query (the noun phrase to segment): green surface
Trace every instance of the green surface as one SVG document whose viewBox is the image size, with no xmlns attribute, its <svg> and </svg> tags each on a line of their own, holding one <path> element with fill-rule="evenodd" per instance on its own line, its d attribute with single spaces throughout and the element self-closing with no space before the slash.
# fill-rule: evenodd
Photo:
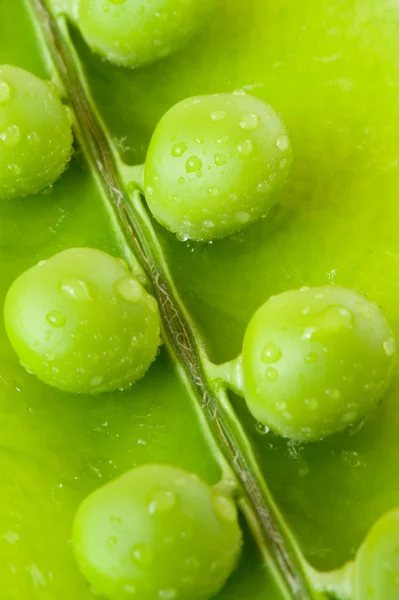
<svg viewBox="0 0 399 600">
<path fill-rule="evenodd" d="M 135 466 L 145 463 L 167 463 L 197 474 L 205 481 L 214 484 L 220 479 L 220 471 L 201 432 L 196 412 L 164 350 L 147 376 L 129 392 L 108 393 L 97 397 L 68 395 L 46 386 L 24 371 L 12 349 L 0 324 L 0 468 L 2 491 L 0 498 L 0 570 L 3 600 L 62 600 L 95 598 L 78 570 L 71 548 L 72 523 L 78 505 L 88 493 Z M 89 246 L 120 256 L 124 253 L 113 230 L 101 196 L 90 175 L 81 152 L 78 148 L 67 173 L 50 189 L 36 197 L 2 204 L 0 208 L 0 295 L 2 302 L 12 281 L 27 269 L 67 248 Z M 44 78 L 49 76 L 23 1 L 1 0 L 0 5 L 0 62 L 18 65 Z M 237 571 L 218 598 L 242 598 L 250 576 L 253 599 L 260 599 L 267 590 L 273 600 L 280 598 L 243 523 L 245 551 Z"/>
<path fill-rule="evenodd" d="M 242 540 L 236 504 L 231 497 L 212 488 L 195 476 L 174 467 L 163 465 L 146 465 L 132 470 L 116 480 L 98 490 L 84 500 L 77 512 L 73 532 L 74 551 L 80 568 L 94 590 L 112 600 L 130 600 L 135 597 L 144 600 L 207 600 L 217 594 L 233 571 L 240 555 Z"/>
<path fill-rule="evenodd" d="M 364 292 L 381 306 L 397 336 L 399 332 L 399 314 L 397 306 L 399 247 L 397 231 L 399 167 L 397 151 L 399 44 L 399 7 L 394 0 L 359 0 L 349 3 L 338 0 L 314 0 L 266 2 L 262 0 L 223 0 L 218 15 L 200 39 L 192 43 L 189 50 L 139 72 L 117 69 L 95 59 L 75 37 L 86 63 L 96 100 L 126 161 L 133 163 L 143 162 L 152 130 L 165 111 L 178 101 L 197 94 L 232 91 L 240 87 L 266 101 L 282 114 L 291 134 L 294 157 L 292 176 L 283 195 L 280 209 L 268 218 L 231 239 L 207 245 L 180 243 L 160 229 L 177 282 L 217 361 L 229 360 L 239 353 L 245 328 L 252 314 L 270 295 L 307 285 L 337 284 Z M 336 567 L 351 557 L 372 524 L 385 511 L 399 503 L 397 431 L 399 426 L 398 399 L 399 389 L 396 383 L 378 410 L 359 432 L 345 433 L 316 445 L 296 446 L 269 435 L 262 436 L 240 399 L 234 404 L 255 445 L 265 476 L 311 563 L 324 568 Z"/>
<path fill-rule="evenodd" d="M 396 365 L 396 344 L 388 323 L 378 307 L 356 292 L 335 286 L 304 288 L 272 296 L 255 314 L 246 329 L 242 354 L 242 372 L 244 387 L 244 396 L 250 411 L 258 421 L 284 437 L 301 442 L 317 441 L 352 426 L 358 425 L 378 404 L 391 384 Z"/>
<path fill-rule="evenodd" d="M 146 373 L 158 353 L 161 344 L 159 308 L 155 299 L 133 275 L 125 261 L 93 248 L 70 248 L 34 266 L 19 276 L 9 289 L 4 305 L 4 322 L 8 337 L 23 366 L 45 383 L 63 391 L 94 394 L 128 389 Z"/>
<path fill-rule="evenodd" d="M 201 327 L 214 359 L 223 362 L 239 354 L 245 328 L 255 309 L 273 294 L 307 285 L 337 284 L 362 291 L 379 303 L 398 337 L 399 315 L 397 304 L 399 245 L 397 233 L 399 166 L 397 162 L 399 7 L 394 0 L 360 0 L 349 3 L 338 0 L 277 0 L 222 0 L 219 11 L 206 31 L 179 54 L 140 71 L 123 70 L 107 64 L 89 52 L 77 33 L 74 38 L 87 70 L 95 98 L 124 158 L 132 164 L 143 162 L 154 126 L 169 107 L 188 96 L 245 89 L 279 110 L 290 130 L 294 154 L 293 172 L 279 207 L 270 217 L 230 239 L 208 245 L 182 244 L 158 227 L 183 297 Z M 92 598 L 73 561 L 69 540 L 74 512 L 81 499 L 97 486 L 137 464 L 163 461 L 197 473 L 205 480 L 215 483 L 220 476 L 202 435 L 193 409 L 164 352 L 133 392 L 92 398 L 68 396 L 45 387 L 23 371 L 0 329 L 0 413 L 2 494 L 1 498 L 0 569 L 6 600 Z M 232 401 L 254 445 L 266 478 L 309 560 L 318 567 L 334 567 L 351 557 L 372 524 L 386 509 L 399 504 L 397 431 L 399 426 L 397 406 L 399 388 L 396 382 L 382 404 L 360 431 L 353 430 L 317 444 L 300 447 L 269 434 L 263 436 L 240 398 Z M 48 194 L 0 207 L 0 291 L 3 296 L 14 278 L 36 262 L 70 246 L 89 245 L 119 256 L 120 250 L 79 150 L 67 173 Z M 22 66 L 43 77 L 47 74 L 21 0 L 0 0 L 0 62 Z M 246 538 L 243 562 L 219 598 L 276 598 L 253 544 Z"/>
</svg>

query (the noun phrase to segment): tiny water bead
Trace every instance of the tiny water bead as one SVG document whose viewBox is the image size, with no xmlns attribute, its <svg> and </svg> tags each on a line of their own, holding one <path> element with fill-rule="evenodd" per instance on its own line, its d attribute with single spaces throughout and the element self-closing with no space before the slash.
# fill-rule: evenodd
<svg viewBox="0 0 399 600">
<path fill-rule="evenodd" d="M 218 0 L 153 0 L 149 2 L 145 0 L 76 0 L 77 8 L 77 23 L 84 38 L 93 51 L 118 65 L 136 68 L 164 58 L 182 48 L 206 23 L 213 11 Z"/>
<path fill-rule="evenodd" d="M 128 387 L 144 375 L 155 358 L 160 345 L 160 317 L 157 302 L 131 273 L 126 263 L 101 251 L 87 248 L 66 250 L 24 272 L 12 285 L 5 300 L 4 315 L 6 330 L 10 341 L 21 361 L 27 369 L 45 383 L 65 391 L 96 394 Z"/>
<path fill-rule="evenodd" d="M 216 94 L 191 98 L 179 103 L 167 112 L 157 126 L 152 138 L 145 164 L 145 188 L 148 205 L 155 218 L 181 239 L 208 241 L 230 235 L 266 215 L 277 201 L 290 169 L 292 152 L 287 132 L 278 114 L 269 106 L 259 99 L 245 94 Z M 180 197 L 180 203 L 173 203 L 174 197 Z M 208 222 L 215 224 L 212 228 L 207 227 Z"/>
<path fill-rule="evenodd" d="M 148 465 L 136 468 L 96 491 L 83 501 L 77 512 L 73 529 L 73 546 L 78 564 L 83 574 L 97 593 L 111 600 L 124 600 L 130 598 L 130 588 L 142 600 L 157 600 L 161 598 L 186 598 L 192 600 L 207 600 L 217 594 L 235 567 L 240 553 L 242 540 L 235 503 L 226 495 L 215 492 L 212 488 L 195 476 L 170 466 Z"/>
<path fill-rule="evenodd" d="M 280 294 L 271 298 L 256 312 L 248 326 L 244 340 L 242 356 L 244 391 L 249 410 L 257 420 L 285 437 L 300 441 L 311 441 L 324 438 L 362 420 L 378 403 L 391 383 L 396 361 L 396 345 L 390 328 L 380 309 L 358 293 L 338 287 L 327 286 L 323 288 L 305 288 Z"/>
<path fill-rule="evenodd" d="M 54 183 L 64 170 L 71 156 L 73 138 L 67 108 L 62 104 L 56 89 L 27 71 L 3 64 L 0 68 L 0 199 L 6 200 L 36 193 Z"/>
</svg>

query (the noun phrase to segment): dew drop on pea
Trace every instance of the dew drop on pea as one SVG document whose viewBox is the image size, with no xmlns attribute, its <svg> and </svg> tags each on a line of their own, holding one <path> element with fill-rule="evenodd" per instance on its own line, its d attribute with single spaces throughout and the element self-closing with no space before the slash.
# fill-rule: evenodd
<svg viewBox="0 0 399 600">
<path fill-rule="evenodd" d="M 56 328 L 62 328 L 64 327 L 66 323 L 66 318 L 60 311 L 54 310 L 47 314 L 46 319 L 50 325 L 51 325 Z"/>
<path fill-rule="evenodd" d="M 149 514 L 154 515 L 166 513 L 172 510 L 177 503 L 178 499 L 175 493 L 165 490 L 156 490 L 150 494 L 148 509 Z"/>
<path fill-rule="evenodd" d="M 210 113 L 210 118 L 215 122 L 223 120 L 227 115 L 227 112 L 224 110 L 218 110 Z"/>
<path fill-rule="evenodd" d="M 89 287 L 87 283 L 77 278 L 68 278 L 60 281 L 60 288 L 64 295 L 74 300 L 75 302 L 83 304 L 91 300 L 91 296 Z"/>
<path fill-rule="evenodd" d="M 219 154 L 215 154 L 214 161 L 215 159 L 215 163 L 217 166 L 221 166 L 225 164 L 226 162 L 226 156 L 223 154 L 217 153 Z"/>
<path fill-rule="evenodd" d="M 179 157 L 183 156 L 187 149 L 187 145 L 185 142 L 181 142 L 172 146 L 171 153 L 172 157 L 178 158 Z"/>
<path fill-rule="evenodd" d="M 0 133 L 0 140 L 6 145 L 12 147 L 16 146 L 20 143 L 21 139 L 21 131 L 17 125 L 11 125 L 4 131 Z"/>
<path fill-rule="evenodd" d="M 93 377 L 91 381 L 91 385 L 94 387 L 100 386 L 101 385 L 103 381 L 103 377 L 101 376 L 95 376 L 97 377 Z"/>
<path fill-rule="evenodd" d="M 194 557 L 190 557 L 184 561 L 184 565 L 187 570 L 192 571 L 190 572 L 196 571 L 201 567 L 201 563 L 198 559 Z"/>
<path fill-rule="evenodd" d="M 276 145 L 279 150 L 284 151 L 288 149 L 289 145 L 289 140 L 287 136 L 285 135 L 280 135 L 282 136 L 278 136 L 276 140 Z"/>
<path fill-rule="evenodd" d="M 217 197 L 220 193 L 220 189 L 216 186 L 210 186 L 212 187 L 208 188 L 208 194 L 212 196 Z"/>
<path fill-rule="evenodd" d="M 205 220 L 204 223 L 204 227 L 207 228 L 211 228 L 215 226 L 215 223 L 214 222 L 209 220 Z"/>
<path fill-rule="evenodd" d="M 243 224 L 248 223 L 249 219 L 250 220 L 250 214 L 244 211 L 240 211 L 236 213 L 235 218 L 237 222 Z"/>
<path fill-rule="evenodd" d="M 246 140 L 237 146 L 237 149 L 240 157 L 242 158 L 246 158 L 252 155 L 253 153 L 253 144 L 251 140 Z"/>
<path fill-rule="evenodd" d="M 271 383 L 275 383 L 279 378 L 279 374 L 277 370 L 272 367 L 269 367 L 266 372 L 266 377 L 267 381 Z"/>
<path fill-rule="evenodd" d="M 254 113 L 247 113 L 239 123 L 239 125 L 242 129 L 247 130 L 253 130 L 257 129 L 259 120 L 259 117 Z"/>
<path fill-rule="evenodd" d="M 230 497 L 222 495 L 215 495 L 213 499 L 213 504 L 215 512 L 218 518 L 223 521 L 230 522 L 234 522 L 237 517 L 237 511 L 235 503 Z"/>
<path fill-rule="evenodd" d="M 313 364 L 316 362 L 317 362 L 318 357 L 317 353 L 311 352 L 305 358 L 305 362 L 308 364 Z"/>
<path fill-rule="evenodd" d="M 384 351 L 387 356 L 391 356 L 395 353 L 396 349 L 396 344 L 394 339 L 393 338 L 389 338 L 383 342 L 383 347 Z"/>
<path fill-rule="evenodd" d="M 139 303 L 143 296 L 144 291 L 140 283 L 135 280 L 131 278 L 126 278 L 117 282 L 115 286 L 115 290 L 119 296 L 128 302 L 134 303 Z"/>
<path fill-rule="evenodd" d="M 282 352 L 279 346 L 277 346 L 274 342 L 270 342 L 265 345 L 262 354 L 262 361 L 266 363 L 277 363 L 282 356 Z"/>
<path fill-rule="evenodd" d="M 201 170 L 203 165 L 201 159 L 197 156 L 194 155 L 189 158 L 186 163 L 186 172 L 189 173 L 194 173 Z"/>
<path fill-rule="evenodd" d="M 4 105 L 10 102 L 12 95 L 11 87 L 10 87 L 8 83 L 4 81 L 0 81 L 0 105 Z"/>
<path fill-rule="evenodd" d="M 22 171 L 21 172 L 21 168 L 17 164 L 13 163 L 13 164 L 8 165 L 8 167 L 12 174 L 16 176 L 20 175 Z"/>
<path fill-rule="evenodd" d="M 115 547 L 117 544 L 118 540 L 115 536 L 111 536 L 113 537 L 108 538 L 107 543 L 108 547 L 111 548 Z"/>
<path fill-rule="evenodd" d="M 124 586 L 124 592 L 129 595 L 132 596 L 136 595 L 137 593 L 137 589 L 132 585 L 127 584 L 127 585 Z"/>
<path fill-rule="evenodd" d="M 305 404 L 309 407 L 310 410 L 317 410 L 317 409 L 319 405 L 317 400 L 313 398 L 311 398 L 305 400 Z"/>
<path fill-rule="evenodd" d="M 148 567 L 152 564 L 153 560 L 153 554 L 149 546 L 143 543 L 144 544 L 137 544 L 132 548 L 131 555 L 131 561 L 138 566 L 142 568 Z"/>
</svg>

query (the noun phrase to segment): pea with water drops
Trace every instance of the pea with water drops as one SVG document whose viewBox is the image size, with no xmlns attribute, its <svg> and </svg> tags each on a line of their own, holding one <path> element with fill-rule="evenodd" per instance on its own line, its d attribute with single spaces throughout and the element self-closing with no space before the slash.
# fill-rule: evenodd
<svg viewBox="0 0 399 600">
<path fill-rule="evenodd" d="M 75 519 L 73 533 L 73 545 L 79 567 L 96 592 L 112 600 L 127 600 L 133 598 L 141 600 L 207 600 L 217 594 L 235 567 L 241 550 L 242 534 L 238 523 L 236 506 L 231 497 L 215 490 L 195 476 L 170 466 L 148 465 L 136 468 L 91 494 L 80 506 Z"/>
<path fill-rule="evenodd" d="M 391 383 L 396 359 L 395 342 L 390 328 L 380 309 L 357 292 L 338 287 L 327 286 L 286 292 L 270 298 L 254 315 L 246 329 L 241 360 L 235 363 L 240 367 L 241 385 L 249 410 L 258 421 L 285 437 L 300 441 L 313 441 L 338 432 L 360 421 L 376 406 Z M 229 373 L 234 371 L 226 365 L 223 369 Z"/>
<path fill-rule="evenodd" d="M 160 344 L 160 316 L 156 300 L 131 273 L 126 263 L 97 249 L 78 248 L 64 251 L 38 264 L 24 273 L 11 285 L 5 301 L 4 314 L 6 330 L 11 343 L 24 366 L 44 382 L 59 389 L 79 393 L 98 393 L 128 387 L 144 375 L 155 358 Z"/>
<path fill-rule="evenodd" d="M 232 234 L 267 214 L 275 203 L 288 174 L 291 162 L 291 146 L 286 129 L 279 116 L 272 108 L 259 99 L 246 94 L 217 94 L 191 98 L 179 103 L 167 112 L 156 127 L 149 148 L 145 164 L 145 192 L 149 208 L 156 219 L 183 240 L 188 239 L 207 241 Z"/>
<path fill-rule="evenodd" d="M 0 199 L 5 200 L 36 193 L 50 185 L 61 175 L 70 159 L 72 147 L 71 113 L 62 103 L 54 86 L 48 82 L 43 81 L 32 74 L 15 66 L 1 65 L 0 70 Z"/>
<path fill-rule="evenodd" d="M 77 22 L 83 36 L 92 50 L 114 63 L 126 67 L 139 67 L 166 57 L 181 48 L 206 22 L 218 0 L 77 0 Z"/>
</svg>

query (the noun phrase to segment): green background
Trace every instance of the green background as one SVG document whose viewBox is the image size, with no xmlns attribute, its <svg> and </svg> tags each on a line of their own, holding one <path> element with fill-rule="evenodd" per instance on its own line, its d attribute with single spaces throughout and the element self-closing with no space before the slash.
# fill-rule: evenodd
<svg viewBox="0 0 399 600">
<path fill-rule="evenodd" d="M 176 102 L 191 95 L 242 88 L 267 101 L 281 113 L 290 130 L 294 151 L 293 172 L 279 206 L 270 217 L 227 240 L 205 245 L 180 242 L 157 226 L 181 294 L 202 331 L 214 361 L 229 360 L 239 353 L 246 325 L 254 310 L 272 294 L 304 285 L 338 284 L 363 291 L 381 306 L 399 338 L 399 237 L 397 233 L 399 178 L 398 134 L 399 108 L 399 4 L 394 0 L 223 0 L 211 24 L 182 53 L 138 72 L 114 67 L 91 54 L 76 31 L 73 35 L 97 104 L 124 159 L 132 165 L 143 161 L 151 133 L 162 114 Z M 70 396 L 45 387 L 22 370 L 0 326 L 0 571 L 4 600 L 90 599 L 92 595 L 75 567 L 69 543 L 72 517 L 79 501 L 91 490 L 139 463 L 165 462 L 191 470 L 210 482 L 217 481 L 220 473 L 202 434 L 197 415 L 164 351 L 148 375 L 132 391 L 91 398 Z M 319 443 L 303 446 L 287 442 L 270 434 L 261 435 L 241 399 L 232 400 L 251 440 L 268 483 L 308 560 L 316 567 L 331 569 L 351 557 L 373 522 L 387 509 L 399 504 L 397 432 L 399 428 L 397 376 L 393 388 L 365 425 Z M 62 249 L 81 245 L 97 247 L 122 256 L 101 199 L 79 149 L 66 175 L 45 194 L 0 206 L 0 296 L 22 270 Z M 23 0 L 0 0 L 0 62 L 22 66 L 43 77 L 48 76 Z M 219 599 L 279 599 L 248 535 L 243 560 Z"/>
</svg>

